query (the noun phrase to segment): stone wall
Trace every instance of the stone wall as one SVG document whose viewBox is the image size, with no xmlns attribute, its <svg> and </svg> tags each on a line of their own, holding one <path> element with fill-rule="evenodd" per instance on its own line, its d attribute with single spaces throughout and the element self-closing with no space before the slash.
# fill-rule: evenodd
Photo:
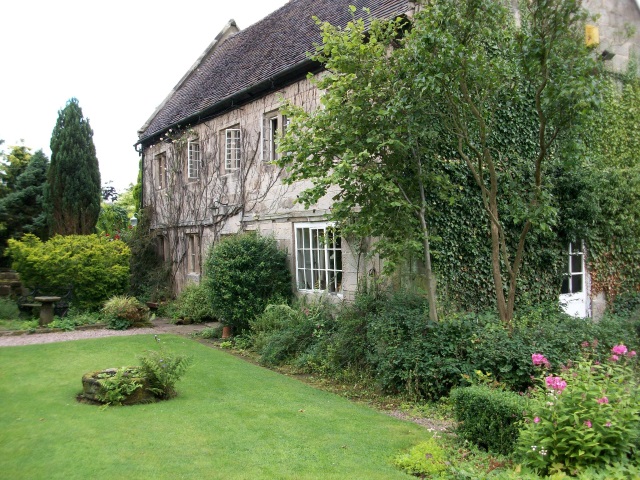
<svg viewBox="0 0 640 480">
<path fill-rule="evenodd" d="M 640 8 L 636 0 L 584 0 L 584 6 L 597 17 L 593 23 L 598 27 L 600 40 L 599 52 L 606 50 L 616 54 L 610 61 L 612 68 L 617 71 L 625 70 L 630 59 L 634 58 L 637 60 L 640 53 Z M 629 31 L 634 31 L 630 36 Z"/>
<path fill-rule="evenodd" d="M 175 291 L 179 292 L 187 281 L 199 282 L 201 272 L 192 267 L 189 235 L 196 235 L 199 240 L 197 261 L 202 263 L 210 246 L 224 236 L 247 230 L 256 230 L 275 237 L 281 249 L 286 250 L 292 273 L 295 269 L 294 246 L 295 222 L 320 222 L 325 220 L 335 191 L 330 192 L 309 210 L 295 202 L 297 195 L 311 184 L 302 181 L 290 187 L 280 181 L 284 172 L 269 163 L 268 130 L 268 118 L 277 116 L 280 130 L 284 119 L 279 111 L 285 102 L 289 101 L 310 111 L 318 107 L 319 93 L 311 80 L 304 79 L 207 121 L 180 135 L 173 132 L 166 138 L 144 150 L 144 204 L 154 209 L 153 229 L 166 238 L 165 256 L 172 266 Z M 365 260 L 363 254 L 355 255 L 347 242 L 343 239 L 343 269 L 342 290 L 347 298 L 352 297 L 357 289 L 358 272 L 380 271 Z M 225 131 L 228 127 L 241 129 L 242 161 L 239 169 L 230 171 L 225 168 Z M 188 180 L 187 155 L 189 138 L 199 142 L 202 161 L 200 179 Z M 159 158 L 166 162 L 166 179 L 160 179 Z"/>
</svg>

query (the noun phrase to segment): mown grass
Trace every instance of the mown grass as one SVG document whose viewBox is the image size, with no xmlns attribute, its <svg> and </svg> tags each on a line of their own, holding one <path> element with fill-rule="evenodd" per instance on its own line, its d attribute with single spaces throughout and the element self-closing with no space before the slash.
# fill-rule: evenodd
<svg viewBox="0 0 640 480">
<path fill-rule="evenodd" d="M 179 396 L 171 401 L 138 406 L 101 408 L 76 402 L 75 397 L 81 389 L 81 376 L 88 371 L 136 364 L 136 355 L 147 349 L 158 348 L 152 336 L 108 338 L 32 346 L 0 348 L 0 477 L 16 479 L 133 478 L 140 479 L 184 478 L 231 479 L 380 479 L 411 478 L 391 466 L 393 456 L 430 436 L 424 428 L 394 419 L 327 392 L 320 391 L 293 379 L 245 362 L 228 354 L 181 337 L 161 336 L 164 348 L 193 356 L 194 363 L 178 386 Z"/>
</svg>

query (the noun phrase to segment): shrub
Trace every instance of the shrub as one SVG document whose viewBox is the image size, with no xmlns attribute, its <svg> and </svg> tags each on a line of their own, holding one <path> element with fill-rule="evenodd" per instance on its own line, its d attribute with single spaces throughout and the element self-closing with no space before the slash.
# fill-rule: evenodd
<svg viewBox="0 0 640 480">
<path fill-rule="evenodd" d="M 261 356 L 261 363 L 268 365 L 280 365 L 284 363 L 289 363 L 301 369 L 309 371 L 321 369 L 327 357 L 326 350 L 327 345 L 334 331 L 335 323 L 331 316 L 331 307 L 326 303 L 320 300 L 308 304 L 303 302 L 293 307 L 282 304 L 274 304 L 268 305 L 263 313 L 251 322 L 251 336 L 254 348 Z"/>
<path fill-rule="evenodd" d="M 519 424 L 527 408 L 527 398 L 516 393 L 501 390 L 482 385 L 453 389 L 450 396 L 455 417 L 458 422 L 457 432 L 460 437 L 476 444 L 481 448 L 494 453 L 507 455 L 512 452 L 518 437 Z"/>
<path fill-rule="evenodd" d="M 206 270 L 205 284 L 208 289 L 213 309 L 217 317 L 224 323 L 233 327 L 239 333 L 247 328 L 250 321 L 263 312 L 270 299 L 277 296 L 287 299 L 291 298 L 291 275 L 286 264 L 286 253 L 278 249 L 275 239 L 261 236 L 253 232 L 228 237 L 212 247 L 208 254 L 205 264 Z"/>
<path fill-rule="evenodd" d="M 421 294 L 409 292 L 396 292 L 387 296 L 378 312 L 371 316 L 367 334 L 370 345 L 369 361 L 381 386 L 387 391 L 396 392 L 405 392 L 417 397 L 423 397 L 435 400 L 447 395 L 451 388 L 460 384 L 464 374 L 470 375 L 474 370 L 468 362 L 468 349 L 471 344 L 471 338 L 477 326 L 470 318 L 463 317 L 437 322 L 428 321 L 428 302 Z"/>
<path fill-rule="evenodd" d="M 200 323 L 214 319 L 214 315 L 207 289 L 203 284 L 189 283 L 184 288 L 173 303 L 168 307 L 167 312 L 172 319 L 187 319 L 195 323 Z"/>
<path fill-rule="evenodd" d="M 638 466 L 637 458 L 632 460 L 632 455 L 636 454 L 640 437 L 640 397 L 637 378 L 633 374 L 632 365 L 635 361 L 635 352 L 622 345 L 617 345 L 610 351 L 610 359 L 603 363 L 590 359 L 593 351 L 585 350 L 585 357 L 562 372 L 561 376 L 542 374 L 539 380 L 539 386 L 535 392 L 533 407 L 525 425 L 520 434 L 518 453 L 524 465 L 543 475 L 562 471 L 573 476 L 591 467 L 600 470 L 631 462 Z M 533 362 L 544 367 L 548 363 L 541 360 L 542 354 L 532 357 Z M 592 349 L 592 344 L 584 343 L 585 349 Z"/>
<path fill-rule="evenodd" d="M 5 297 L 0 297 L 0 320 L 14 320 L 19 318 L 20 314 L 19 308 L 15 302 L 9 298 Z"/>
<path fill-rule="evenodd" d="M 394 465 L 403 470 L 410 475 L 417 476 L 421 478 L 431 478 L 447 470 L 447 466 L 445 452 L 432 437 L 430 439 L 415 446 L 407 453 L 399 455 L 394 459 Z"/>
<path fill-rule="evenodd" d="M 313 341 L 313 334 L 315 327 L 315 323 L 301 312 L 286 305 L 268 305 L 263 314 L 252 323 L 252 328 L 255 333 L 254 337 L 254 347 L 261 356 L 260 362 L 265 365 L 280 365 L 292 360 L 311 345 Z"/>
<path fill-rule="evenodd" d="M 51 288 L 54 291 L 66 291 L 69 285 L 73 285 L 74 305 L 86 309 L 97 309 L 111 296 L 125 293 L 128 287 L 130 250 L 123 242 L 93 235 L 80 235 L 56 236 L 44 243 L 32 234 L 26 234 L 20 241 L 9 240 L 8 252 L 13 261 L 13 268 L 19 272 L 22 281 L 25 285 Z"/>
<path fill-rule="evenodd" d="M 175 389 L 175 385 L 186 372 L 192 361 L 190 357 L 165 351 L 151 351 L 139 356 L 141 366 L 139 369 L 143 376 L 148 380 L 149 384 L 148 390 L 160 399 L 167 399 L 175 397 L 177 393 Z"/>
<path fill-rule="evenodd" d="M 135 298 L 126 296 L 115 296 L 108 300 L 103 307 L 102 312 L 107 323 L 107 328 L 118 330 L 123 330 L 135 325 L 139 325 L 147 323 L 149 319 L 149 309 Z"/>
</svg>

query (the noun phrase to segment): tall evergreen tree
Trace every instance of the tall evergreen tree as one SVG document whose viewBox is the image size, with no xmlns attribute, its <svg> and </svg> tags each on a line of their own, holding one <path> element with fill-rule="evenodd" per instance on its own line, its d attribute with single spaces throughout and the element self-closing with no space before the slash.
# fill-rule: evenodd
<svg viewBox="0 0 640 480">
<path fill-rule="evenodd" d="M 98 161 L 92 137 L 93 133 L 88 120 L 84 118 L 77 99 L 72 98 L 67 103 L 64 109 L 60 110 L 50 143 L 52 155 L 44 193 L 45 205 L 51 234 L 69 235 L 94 233 L 100 210 L 101 186 Z"/>
<path fill-rule="evenodd" d="M 43 192 L 46 181 L 49 164 L 48 159 L 40 149 L 29 160 L 15 180 L 11 190 L 0 196 L 0 251 L 4 252 L 8 239 L 13 238 L 18 239 L 25 233 L 31 233 L 44 240 L 48 237 L 48 229 L 46 216 L 43 210 Z M 0 265 L 8 264 L 8 260 L 0 257 Z"/>
</svg>

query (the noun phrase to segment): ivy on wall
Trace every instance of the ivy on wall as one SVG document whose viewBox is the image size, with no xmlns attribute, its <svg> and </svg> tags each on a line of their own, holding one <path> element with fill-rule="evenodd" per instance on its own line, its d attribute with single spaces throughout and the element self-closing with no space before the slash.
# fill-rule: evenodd
<svg viewBox="0 0 640 480">
<path fill-rule="evenodd" d="M 594 115 L 586 128 L 585 145 L 588 156 L 585 160 L 585 172 L 592 194 L 595 217 L 586 237 L 589 249 L 589 268 L 592 278 L 592 291 L 605 293 L 608 301 L 612 302 L 618 294 L 640 290 L 640 90 L 640 81 L 635 75 L 616 80 L 612 79 L 604 93 L 604 100 L 601 111 Z"/>
</svg>

